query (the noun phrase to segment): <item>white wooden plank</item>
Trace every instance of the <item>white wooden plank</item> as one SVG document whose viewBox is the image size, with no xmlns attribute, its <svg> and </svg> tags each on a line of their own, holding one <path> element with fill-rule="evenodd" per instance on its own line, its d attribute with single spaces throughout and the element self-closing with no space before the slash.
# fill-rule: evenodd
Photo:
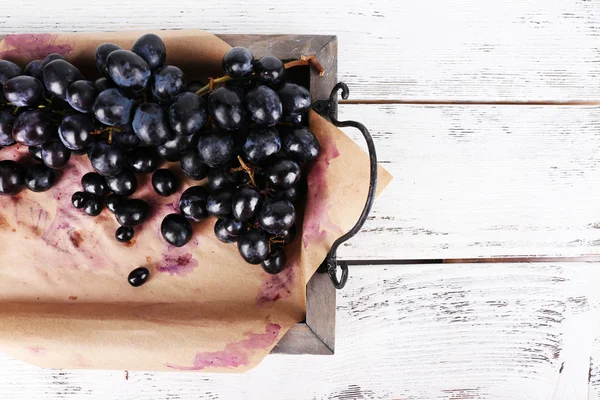
<svg viewBox="0 0 600 400">
<path fill-rule="evenodd" d="M 600 163 L 600 107 L 527 106 L 429 106 L 385 105 L 374 106 L 344 105 L 340 109 L 340 119 L 357 119 L 370 128 L 375 138 L 380 159 L 395 177 L 384 194 L 376 201 L 373 212 L 362 233 L 351 241 L 340 253 L 347 259 L 393 259 L 458 258 L 504 256 L 574 256 L 600 253 Z M 360 143 L 360 133 L 349 128 L 348 133 Z"/>
<path fill-rule="evenodd" d="M 598 44 L 600 29 L 600 3 L 596 1 L 566 0 L 510 0 L 499 2 L 494 0 L 362 1 L 335 0 L 326 2 L 315 0 L 276 3 L 263 0 L 255 1 L 250 8 L 248 2 L 239 0 L 214 2 L 146 0 L 119 1 L 48 0 L 44 1 L 22 0 L 18 4 L 8 1 L 0 2 L 0 33 L 41 31 L 108 30 L 139 28 L 202 28 L 219 33 L 269 33 L 338 34 L 340 44 L 339 68 L 341 79 L 355 87 L 357 98 L 368 99 L 423 100 L 587 100 L 600 98 L 600 55 Z"/>
<path fill-rule="evenodd" d="M 245 375 L 216 375 L 188 373 L 129 373 L 129 381 L 124 380 L 123 372 L 43 370 L 0 356 L 0 392 L 3 398 L 53 400 L 62 398 L 79 399 L 272 399 L 479 399 L 575 400 L 596 398 L 598 377 L 597 362 L 594 367 L 588 388 L 589 357 L 598 355 L 597 336 L 600 326 L 599 264 L 502 264 L 354 267 L 348 286 L 339 294 L 337 352 L 335 356 L 270 356 L 256 368 Z"/>
</svg>

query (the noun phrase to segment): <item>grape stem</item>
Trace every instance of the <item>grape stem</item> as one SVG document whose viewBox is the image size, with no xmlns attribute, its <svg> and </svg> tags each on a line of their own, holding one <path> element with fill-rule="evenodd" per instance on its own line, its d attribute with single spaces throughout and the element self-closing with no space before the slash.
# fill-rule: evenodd
<svg viewBox="0 0 600 400">
<path fill-rule="evenodd" d="M 252 185 L 256 187 L 256 185 L 254 177 L 254 172 L 243 160 L 240 156 L 237 156 L 237 157 L 242 169 L 248 174 Z"/>
<path fill-rule="evenodd" d="M 310 66 L 314 68 L 318 71 L 320 76 L 324 76 L 325 72 L 323 67 L 314 55 L 308 56 L 302 55 L 301 59 L 288 62 L 284 64 L 284 68 L 286 69 L 298 66 Z M 197 95 L 201 95 L 212 91 L 216 85 L 230 81 L 235 79 L 227 75 L 215 79 L 209 77 L 209 83 L 197 91 L 196 92 Z M 252 77 L 256 76 L 252 73 Z"/>
<path fill-rule="evenodd" d="M 123 132 L 123 128 L 113 127 L 108 127 L 96 130 L 95 130 L 89 133 L 92 135 L 99 135 L 103 133 L 108 132 L 108 136 L 107 140 L 108 144 L 112 144 L 112 137 L 114 132 L 118 133 Z"/>
</svg>

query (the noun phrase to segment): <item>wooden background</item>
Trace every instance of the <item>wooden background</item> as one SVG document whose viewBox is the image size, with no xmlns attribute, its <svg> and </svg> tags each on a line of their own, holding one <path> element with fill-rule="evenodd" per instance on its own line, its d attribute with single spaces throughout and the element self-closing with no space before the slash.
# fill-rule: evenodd
<svg viewBox="0 0 600 400">
<path fill-rule="evenodd" d="M 130 372 L 126 381 L 124 371 L 102 372 L 42 370 L 0 355 L 0 398 L 5 399 L 404 399 L 517 399 L 588 400 L 600 398 L 600 256 L 600 180 L 600 0 L 418 0 L 354 1 L 344 0 L 288 2 L 123 0 L 84 1 L 80 0 L 0 1 L 0 33 L 198 27 L 217 33 L 279 33 L 338 34 L 340 78 L 351 87 L 351 102 L 340 106 L 340 117 L 360 120 L 374 132 L 381 160 L 397 178 L 377 203 L 363 233 L 343 249 L 343 257 L 353 261 L 349 283 L 339 294 L 336 356 L 271 356 L 246 375 Z M 428 264 L 438 259 L 453 259 L 451 264 Z M 505 262 L 481 263 L 483 257 Z"/>
</svg>

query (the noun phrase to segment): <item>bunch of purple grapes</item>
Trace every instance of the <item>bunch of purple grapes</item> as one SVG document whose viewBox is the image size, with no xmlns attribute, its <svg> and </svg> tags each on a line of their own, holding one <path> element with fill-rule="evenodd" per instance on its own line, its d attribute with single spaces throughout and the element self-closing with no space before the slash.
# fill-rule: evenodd
<svg viewBox="0 0 600 400">
<path fill-rule="evenodd" d="M 215 236 L 224 243 L 236 243 L 243 259 L 252 264 L 261 264 L 265 271 L 274 274 L 281 272 L 287 264 L 283 246 L 294 239 L 297 209 L 305 194 L 305 165 L 316 159 L 320 150 L 318 140 L 302 123 L 311 104 L 311 95 L 304 87 L 285 81 L 286 66 L 279 58 L 268 56 L 256 60 L 249 50 L 239 47 L 232 48 L 224 57 L 222 63 L 226 76 L 206 85 L 187 81 L 183 71 L 176 66 L 166 64 L 166 47 L 158 35 L 148 34 L 137 39 L 130 52 L 107 42 L 96 49 L 96 66 L 102 77 L 93 82 L 85 79 L 80 70 L 56 53 L 30 63 L 23 70 L 11 61 L 0 60 L 0 146 L 24 145 L 37 163 L 26 167 L 12 160 L 0 161 L 0 194 L 11 195 L 18 193 L 23 185 L 35 192 L 47 191 L 58 181 L 56 170 L 65 167 L 72 155 L 87 156 L 95 172 L 84 175 L 81 180 L 83 190 L 72 194 L 72 204 L 91 216 L 99 215 L 105 206 L 113 213 L 119 225 L 114 237 L 121 242 L 131 242 L 137 227 L 147 219 L 151 207 L 145 200 L 132 198 L 138 187 L 137 174 L 152 174 L 152 187 L 160 196 L 172 196 L 181 186 L 175 174 L 160 166 L 164 161 L 179 162 L 185 175 L 196 182 L 207 178 L 208 184 L 193 186 L 184 191 L 179 201 L 180 213 L 166 215 L 161 225 L 162 236 L 171 245 L 181 247 L 190 241 L 193 233 L 192 225 L 213 216 L 218 218 L 214 227 Z"/>
</svg>

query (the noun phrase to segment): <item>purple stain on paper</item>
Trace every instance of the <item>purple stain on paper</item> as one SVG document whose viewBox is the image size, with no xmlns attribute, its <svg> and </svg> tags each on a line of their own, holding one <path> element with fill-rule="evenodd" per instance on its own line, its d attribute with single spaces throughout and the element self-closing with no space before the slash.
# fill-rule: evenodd
<svg viewBox="0 0 600 400">
<path fill-rule="evenodd" d="M 12 34 L 4 37 L 0 51 L 0 59 L 24 59 L 29 60 L 45 58 L 49 53 L 57 53 L 63 55 L 70 53 L 73 49 L 71 45 L 67 43 L 55 43 L 57 36 L 52 34 Z"/>
<path fill-rule="evenodd" d="M 39 356 L 44 356 L 46 352 L 47 349 L 45 347 L 39 346 L 34 346 L 32 347 L 28 347 L 28 350 L 31 351 L 34 355 Z"/>
<path fill-rule="evenodd" d="M 269 275 L 268 279 L 264 281 L 259 292 L 256 297 L 256 306 L 262 306 L 268 303 L 274 302 L 282 298 L 286 298 L 290 296 L 298 265 L 295 261 L 280 273 L 276 275 Z"/>
<path fill-rule="evenodd" d="M 327 172 L 332 160 L 340 156 L 339 151 L 332 138 L 325 136 L 320 138 L 321 146 L 321 152 L 311 169 L 307 177 L 308 189 L 306 204 L 305 216 L 303 224 L 303 240 L 304 248 L 307 248 L 310 244 L 320 242 L 326 238 L 328 230 L 340 230 L 329 218 L 328 213 L 332 206 L 329 198 L 333 195 L 328 191 Z"/>
<path fill-rule="evenodd" d="M 264 333 L 255 333 L 249 332 L 245 334 L 248 338 L 243 340 L 227 344 L 223 350 L 212 352 L 201 352 L 196 354 L 192 366 L 179 366 L 168 363 L 165 364 L 167 368 L 186 371 L 199 371 L 208 368 L 234 368 L 249 365 L 250 361 L 250 357 L 253 353 L 253 350 L 268 348 L 274 344 L 282 327 L 277 324 L 269 323 L 266 327 Z"/>
<path fill-rule="evenodd" d="M 190 253 L 177 254 L 167 253 L 163 255 L 163 259 L 157 264 L 156 269 L 159 272 L 168 272 L 171 276 L 175 275 L 184 276 L 192 272 L 199 265 L 197 260 L 192 257 L 194 256 Z"/>
</svg>

